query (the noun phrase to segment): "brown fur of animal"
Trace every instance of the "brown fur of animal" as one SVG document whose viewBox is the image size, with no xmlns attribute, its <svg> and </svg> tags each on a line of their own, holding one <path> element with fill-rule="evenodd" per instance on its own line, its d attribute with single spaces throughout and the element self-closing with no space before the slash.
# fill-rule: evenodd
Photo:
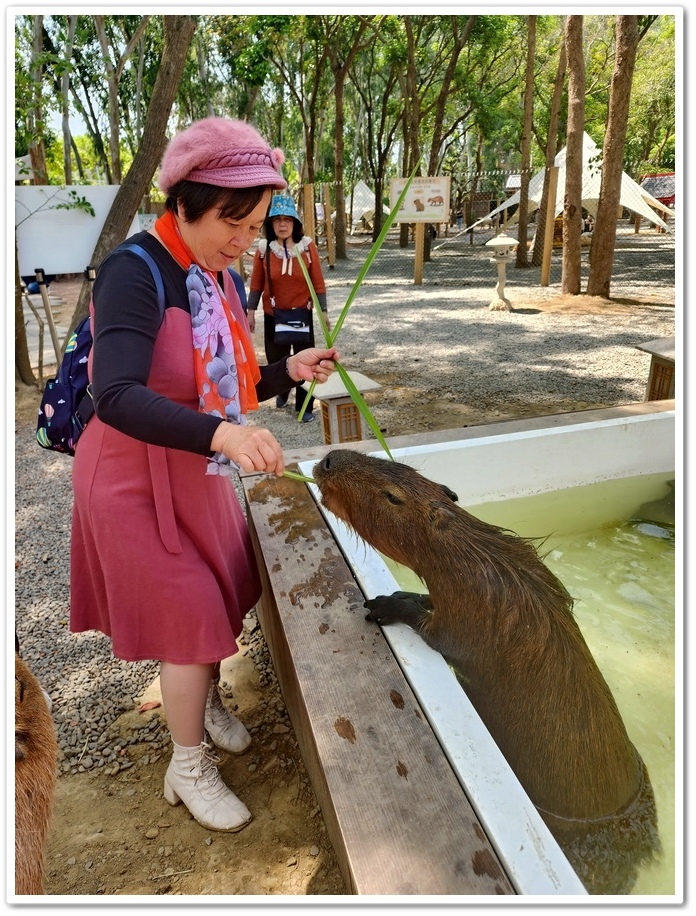
<svg viewBox="0 0 696 916">
<path fill-rule="evenodd" d="M 612 694 L 596 664 L 572 613 L 573 599 L 542 561 L 533 545 L 511 532 L 485 523 L 454 504 L 457 495 L 405 465 L 342 449 L 330 451 L 313 471 L 324 505 L 379 551 L 413 570 L 428 586 L 429 596 L 401 592 L 364 602 L 370 611 L 366 619 L 385 624 L 400 622 L 410 625 L 449 662 L 470 700 L 588 891 L 593 894 L 627 894 L 634 884 L 640 864 L 659 854 L 660 846 L 654 797 L 646 767 L 630 740 Z"/>
<path fill-rule="evenodd" d="M 44 875 L 45 849 L 52 812 L 56 777 L 57 745 L 54 725 L 39 682 L 22 659 L 16 654 L 15 659 L 15 894 L 20 895 L 44 895 Z"/>
</svg>

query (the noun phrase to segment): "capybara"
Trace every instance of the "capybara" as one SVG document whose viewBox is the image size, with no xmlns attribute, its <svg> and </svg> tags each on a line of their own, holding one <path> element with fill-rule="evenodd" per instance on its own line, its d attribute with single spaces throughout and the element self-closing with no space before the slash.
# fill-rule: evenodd
<svg viewBox="0 0 696 916">
<path fill-rule="evenodd" d="M 20 895 L 44 895 L 45 849 L 53 806 L 57 760 L 57 743 L 54 724 L 39 682 L 24 661 L 16 654 L 15 659 L 15 894 Z"/>
<path fill-rule="evenodd" d="M 383 624 L 402 622 L 417 630 L 426 642 L 445 657 L 486 726 L 590 894 L 627 894 L 634 884 L 640 864 L 655 857 L 660 850 L 654 794 L 644 762 L 630 740 L 612 694 L 586 644 L 572 612 L 573 599 L 540 558 L 533 544 L 512 532 L 483 522 L 455 504 L 457 497 L 450 489 L 427 479 L 407 465 L 337 448 L 316 464 L 313 474 L 324 505 L 378 551 L 413 570 L 427 585 L 428 595 L 400 592 L 366 601 L 367 619 Z"/>
</svg>

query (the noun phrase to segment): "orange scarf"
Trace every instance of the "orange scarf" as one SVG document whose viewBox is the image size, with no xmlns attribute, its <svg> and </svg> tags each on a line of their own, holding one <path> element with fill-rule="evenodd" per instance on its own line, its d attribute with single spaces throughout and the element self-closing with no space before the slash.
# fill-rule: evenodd
<svg viewBox="0 0 696 916">
<path fill-rule="evenodd" d="M 182 238 L 173 213 L 169 210 L 155 222 L 154 228 L 174 258 L 187 273 L 186 283 L 192 323 L 194 372 L 199 398 L 199 410 L 244 426 L 248 411 L 258 409 L 258 402 L 255 387 L 261 376 L 251 339 L 246 329 L 241 326 L 217 281 L 215 274 L 198 266 L 194 256 Z M 219 464 L 230 463 L 218 453 L 214 460 Z M 208 473 L 217 473 L 218 467 L 208 467 Z"/>
</svg>

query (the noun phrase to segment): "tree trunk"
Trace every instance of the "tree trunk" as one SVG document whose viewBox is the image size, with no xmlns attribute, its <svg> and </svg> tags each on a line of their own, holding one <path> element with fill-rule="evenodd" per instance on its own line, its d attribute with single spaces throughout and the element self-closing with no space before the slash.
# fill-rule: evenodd
<svg viewBox="0 0 696 916">
<path fill-rule="evenodd" d="M 418 77 L 416 61 L 416 44 L 411 16 L 404 16 L 404 22 L 407 39 L 408 55 L 405 74 L 402 87 L 403 109 L 403 134 L 404 138 L 403 177 L 408 177 L 412 172 L 420 158 L 419 133 L 420 118 L 418 86 Z M 401 222 L 400 227 L 399 244 L 402 249 L 408 247 L 411 224 Z"/>
<path fill-rule="evenodd" d="M 33 185 L 46 185 L 48 181 L 45 155 L 42 92 L 43 65 L 41 61 L 44 49 L 43 44 L 43 16 L 33 16 L 33 38 L 31 68 L 32 88 L 32 101 L 27 120 L 30 137 L 29 144 L 29 152 L 31 165 L 33 173 Z"/>
<path fill-rule="evenodd" d="M 529 213 L 528 194 L 531 166 L 531 141 L 534 91 L 534 61 L 536 42 L 536 16 L 528 16 L 528 31 L 523 126 L 521 142 L 521 174 L 520 197 L 518 212 L 518 243 L 516 253 L 516 267 L 523 268 L 529 266 L 527 243 Z"/>
<path fill-rule="evenodd" d="M 447 17 L 452 29 L 452 43 L 446 67 L 441 80 L 433 111 L 432 121 L 433 125 L 430 155 L 427 170 L 427 176 L 437 176 L 440 172 L 440 160 L 444 128 L 445 114 L 447 103 L 450 97 L 459 59 L 474 26 L 477 16 L 473 15 L 468 17 L 463 29 L 460 29 L 459 17 L 453 16 Z M 431 241 L 430 233 L 425 232 L 423 258 L 425 262 L 430 261 Z"/>
<path fill-rule="evenodd" d="M 72 174 L 71 153 L 72 141 L 69 120 L 70 111 L 69 106 L 70 74 L 69 66 L 72 60 L 74 38 L 77 24 L 77 16 L 68 16 L 68 30 L 64 52 L 65 70 L 61 78 L 62 127 L 63 141 L 64 179 L 66 185 L 73 185 Z"/>
<path fill-rule="evenodd" d="M 580 270 L 581 260 L 583 141 L 585 105 L 585 71 L 583 51 L 583 16 L 567 16 L 565 26 L 565 40 L 568 68 L 568 118 L 566 156 L 566 174 L 564 200 L 562 275 L 562 293 L 576 295 L 580 293 Z"/>
<path fill-rule="evenodd" d="M 32 370 L 28 349 L 23 307 L 23 298 L 19 268 L 17 244 L 15 239 L 15 380 L 27 385 L 36 385 L 36 379 Z"/>
<path fill-rule="evenodd" d="M 207 65 L 207 59 L 208 51 L 203 45 L 203 37 L 199 35 L 195 43 L 196 58 L 198 66 L 200 84 L 205 97 L 207 117 L 211 117 L 215 115 L 214 107 L 211 99 Z"/>
<path fill-rule="evenodd" d="M 108 91 L 109 137 L 110 166 L 114 183 L 120 184 L 121 180 L 119 125 L 118 80 L 115 75 L 115 67 L 111 59 L 109 40 L 106 33 L 104 16 L 94 16 L 95 25 L 100 44 Z"/>
<path fill-rule="evenodd" d="M 554 165 L 555 157 L 558 147 L 558 130 L 560 111 L 566 67 L 566 60 L 565 45 L 562 39 L 549 119 L 549 124 L 545 155 L 545 169 L 544 181 L 540 206 L 537 212 L 535 242 L 532 257 L 532 264 L 537 267 L 542 265 L 544 245 L 545 227 L 547 213 L 550 170 Z"/>
<path fill-rule="evenodd" d="M 639 36 L 637 16 L 617 16 L 615 65 L 611 83 L 607 127 L 603 148 L 602 176 L 598 206 L 590 254 L 590 267 L 586 294 L 609 298 L 611 276 L 613 265 L 623 166 L 623 158 L 630 102 L 630 96 Z"/>
<path fill-rule="evenodd" d="M 346 212 L 344 186 L 344 131 L 345 127 L 344 108 L 344 92 L 346 71 L 344 67 L 332 67 L 334 73 L 335 89 L 334 93 L 335 111 L 335 132 L 334 136 L 335 156 L 334 172 L 335 178 L 335 198 L 336 214 L 334 226 L 335 244 L 335 255 L 337 260 L 343 260 L 347 259 L 346 236 Z"/>
<path fill-rule="evenodd" d="M 98 265 L 109 252 L 124 239 L 162 156 L 166 142 L 166 128 L 172 105 L 176 97 L 195 27 L 195 18 L 190 16 L 164 16 L 164 49 L 147 114 L 144 131 L 138 151 L 112 205 L 91 259 L 92 264 Z M 89 284 L 84 282 L 69 330 L 73 330 L 88 311 L 90 294 Z"/>
<path fill-rule="evenodd" d="M 347 259 L 346 238 L 347 232 L 344 182 L 345 122 L 345 113 L 344 104 L 346 79 L 357 54 L 363 48 L 362 40 L 370 22 L 363 18 L 359 23 L 356 31 L 349 39 L 344 52 L 339 54 L 339 48 L 331 38 L 327 28 L 328 46 L 328 53 L 334 78 L 334 106 L 335 110 L 334 161 L 336 218 L 334 226 L 335 240 L 335 255 L 337 259 Z"/>
<path fill-rule="evenodd" d="M 111 53 L 110 42 L 107 34 L 104 16 L 94 16 L 95 26 L 100 43 L 108 88 L 108 102 L 110 137 L 110 163 L 114 183 L 120 184 L 122 175 L 121 171 L 119 129 L 119 110 L 118 87 L 121 75 L 126 62 L 147 27 L 150 16 L 143 16 L 123 53 L 119 57 L 116 49 L 116 65 L 111 59 Z"/>
</svg>

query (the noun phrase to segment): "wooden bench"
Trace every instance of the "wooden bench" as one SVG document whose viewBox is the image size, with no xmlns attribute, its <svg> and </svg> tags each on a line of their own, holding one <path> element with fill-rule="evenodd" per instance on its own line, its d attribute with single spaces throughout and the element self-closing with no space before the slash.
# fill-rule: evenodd
<svg viewBox="0 0 696 916">
<path fill-rule="evenodd" d="M 285 478 L 243 477 L 250 528 L 263 581 L 263 593 L 257 612 L 304 759 L 347 887 L 355 895 L 509 895 L 515 892 L 379 628 L 364 622 L 363 596 L 306 486 Z"/>
</svg>

